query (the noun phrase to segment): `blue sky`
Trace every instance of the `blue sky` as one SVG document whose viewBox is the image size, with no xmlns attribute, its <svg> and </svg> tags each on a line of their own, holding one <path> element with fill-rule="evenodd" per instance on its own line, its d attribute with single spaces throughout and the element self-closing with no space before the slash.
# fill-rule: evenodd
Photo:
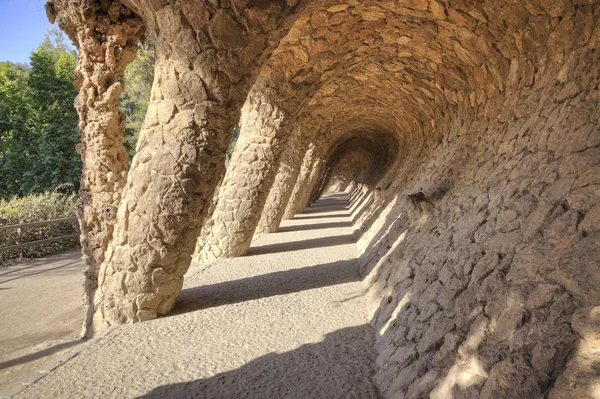
<svg viewBox="0 0 600 399">
<path fill-rule="evenodd" d="M 52 26 L 47 19 L 44 7 L 45 0 L 0 0 L 0 61 L 24 62 L 28 62 L 30 53 L 33 50 L 43 41 L 45 34 Z"/>
</svg>

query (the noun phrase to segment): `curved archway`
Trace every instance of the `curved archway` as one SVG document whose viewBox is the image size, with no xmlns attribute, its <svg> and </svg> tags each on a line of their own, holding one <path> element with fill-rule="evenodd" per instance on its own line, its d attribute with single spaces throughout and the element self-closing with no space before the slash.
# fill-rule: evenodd
<svg viewBox="0 0 600 399">
<path fill-rule="evenodd" d="M 394 136 L 383 132 L 372 133 L 357 131 L 348 133 L 334 145 L 332 145 L 328 156 L 323 177 L 317 184 L 318 196 L 327 191 L 345 191 L 353 182 L 370 186 L 376 185 L 394 163 L 399 151 L 399 146 Z"/>
</svg>

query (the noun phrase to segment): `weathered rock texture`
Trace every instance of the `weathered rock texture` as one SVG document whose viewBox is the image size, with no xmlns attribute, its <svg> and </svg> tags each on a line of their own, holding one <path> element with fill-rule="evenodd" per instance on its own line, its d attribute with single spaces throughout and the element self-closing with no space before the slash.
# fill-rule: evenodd
<svg viewBox="0 0 600 399">
<path fill-rule="evenodd" d="M 124 85 L 119 81 L 128 64 L 134 60 L 137 50 L 137 41 L 144 32 L 142 20 L 120 2 L 108 2 L 87 8 L 82 5 L 58 2 L 47 4 L 46 9 L 51 22 L 57 21 L 61 27 L 77 45 L 79 52 L 76 74 L 78 78 L 76 85 L 79 91 L 75 104 L 80 120 L 78 129 L 83 140 L 79 149 L 84 163 L 80 194 L 81 205 L 78 209 L 78 215 L 82 228 L 81 243 L 87 268 L 85 272 L 85 292 L 83 302 L 86 314 L 83 330 L 85 336 L 92 320 L 94 295 L 98 282 L 98 267 L 104 260 L 105 252 L 112 237 L 117 211 L 127 174 L 128 153 L 124 145 L 125 117 L 118 110 L 118 101 Z"/>
<path fill-rule="evenodd" d="M 314 194 L 313 201 L 322 195 L 324 191 L 347 191 L 353 182 L 373 187 L 381 180 L 383 174 L 394 160 L 398 152 L 398 143 L 393 140 L 383 140 L 366 135 L 362 137 L 347 139 L 334 147 L 333 153 L 327 157 L 326 171 L 318 184 L 317 190 Z"/>
<path fill-rule="evenodd" d="M 213 214 L 210 232 L 204 241 L 198 241 L 195 257 L 204 261 L 209 261 L 243 255 L 249 247 L 267 197 L 276 175 L 279 162 L 289 136 L 289 119 L 278 104 L 281 94 L 270 89 L 264 89 L 259 92 L 250 94 L 242 111 L 241 122 L 241 134 L 224 180 L 219 192 L 219 201 Z"/>
<path fill-rule="evenodd" d="M 275 232 L 281 215 L 289 219 L 327 190 L 352 189 L 352 208 L 367 293 L 371 299 L 372 325 L 377 328 L 378 371 L 374 379 L 385 398 L 557 398 L 597 396 L 600 358 L 597 334 L 600 268 L 600 6 L 596 0 L 463 0 L 345 1 L 277 2 L 238 0 L 229 2 L 139 1 L 125 1 L 156 37 L 158 62 L 151 104 L 138 149 L 122 193 L 113 236 L 102 263 L 96 315 L 99 324 L 145 320 L 171 310 L 196 245 L 198 261 L 244 254 L 255 232 Z M 224 174 L 223 153 L 244 106 L 241 141 L 219 192 L 217 205 L 203 235 L 199 238 L 217 184 Z M 52 12 L 72 18 L 71 26 L 86 26 L 65 4 L 55 3 Z M 92 182 L 90 203 L 111 190 Z"/>
<path fill-rule="evenodd" d="M 310 190 L 309 182 L 311 171 L 314 170 L 316 162 L 315 147 L 311 142 L 304 156 L 297 179 L 296 180 L 289 200 L 284 211 L 283 219 L 287 220 L 292 219 L 300 207 L 299 202 L 300 204 L 303 190 Z"/>
<path fill-rule="evenodd" d="M 139 15 L 156 41 L 157 64 L 151 102 L 125 188 L 122 192 L 113 239 L 106 252 L 99 274 L 100 291 L 94 296 L 96 326 L 153 318 L 170 310 L 180 289 L 215 187 L 224 169 L 225 150 L 245 99 L 259 71 L 259 67 L 270 55 L 289 25 L 291 7 L 285 4 L 261 5 L 220 6 L 215 4 L 127 1 L 127 6 Z M 69 33 L 84 30 L 86 16 L 102 4 L 55 2 L 47 7 Z M 94 183 L 98 197 L 106 195 L 106 190 Z M 84 159 L 85 175 L 90 165 Z M 82 33 L 84 39 L 91 35 Z M 98 134 L 107 129 L 99 128 Z"/>
<path fill-rule="evenodd" d="M 300 190 L 296 199 L 296 205 L 295 212 L 297 213 L 302 211 L 310 204 L 310 200 L 318 188 L 319 181 L 323 178 L 325 167 L 325 160 L 318 156 L 316 156 L 311 166 L 310 172 L 306 175 L 306 186 L 299 186 Z"/>
<path fill-rule="evenodd" d="M 303 139 L 302 132 L 298 129 L 294 130 L 289 138 L 278 169 L 277 174 L 265 203 L 261 217 L 255 231 L 255 234 L 276 232 L 283 218 L 285 210 L 292 194 L 293 189 L 293 185 L 297 180 L 299 175 L 304 154 L 306 153 L 306 144 Z"/>
<path fill-rule="evenodd" d="M 375 379 L 385 397 L 480 398 L 593 397 L 598 394 L 598 343 L 592 332 L 600 297 L 594 281 L 600 277 L 600 248 L 597 230 L 600 189 L 600 117 L 598 4 L 577 4 L 512 4 L 510 8 L 475 6 L 461 12 L 446 10 L 445 19 L 467 29 L 473 18 L 486 23 L 473 25 L 489 30 L 500 53 L 490 52 L 487 57 L 498 57 L 493 66 L 481 57 L 467 77 L 465 95 L 457 91 L 456 107 L 449 107 L 446 120 L 433 119 L 427 131 L 438 138 L 428 145 L 414 142 L 396 168 L 396 179 L 377 201 L 372 200 L 358 218 L 357 227 L 363 233 L 359 247 L 363 249 L 362 263 L 373 308 L 373 324 L 378 330 L 379 369 Z M 466 46 L 468 58 L 477 57 L 477 49 L 462 41 L 442 46 L 451 54 Z M 509 26 L 503 40 L 494 34 L 497 22 Z M 486 35 L 471 36 L 483 46 Z"/>
</svg>

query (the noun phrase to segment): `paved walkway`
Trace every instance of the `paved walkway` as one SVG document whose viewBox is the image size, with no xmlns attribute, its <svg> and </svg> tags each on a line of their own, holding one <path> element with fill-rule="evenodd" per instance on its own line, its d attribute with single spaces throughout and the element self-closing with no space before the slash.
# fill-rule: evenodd
<svg viewBox="0 0 600 399">
<path fill-rule="evenodd" d="M 71 251 L 43 258 L 16 262 L 10 266 L 0 269 L 0 394 L 25 380 L 32 374 L 45 367 L 52 357 L 79 344 L 78 335 L 82 321 L 82 313 L 81 302 L 83 286 L 83 273 L 84 265 L 81 259 L 81 249 Z"/>
<path fill-rule="evenodd" d="M 218 262 L 203 269 L 197 267 L 190 270 L 174 314 L 148 322 L 118 327 L 85 348 L 76 356 L 15 396 L 19 398 L 189 398 L 224 399 L 251 398 L 272 399 L 353 398 L 366 399 L 379 397 L 371 380 L 374 369 L 374 333 L 366 321 L 366 307 L 356 263 L 347 196 L 334 194 L 320 201 L 295 219 L 284 223 L 279 233 L 262 236 L 255 240 L 247 256 Z"/>
</svg>

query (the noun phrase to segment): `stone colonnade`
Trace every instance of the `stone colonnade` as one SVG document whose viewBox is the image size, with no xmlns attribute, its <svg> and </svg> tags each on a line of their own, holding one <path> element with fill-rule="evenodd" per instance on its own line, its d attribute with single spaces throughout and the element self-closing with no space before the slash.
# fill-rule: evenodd
<svg viewBox="0 0 600 399">
<path fill-rule="evenodd" d="M 78 110 L 84 162 L 81 217 L 83 247 L 89 263 L 86 301 L 94 327 L 147 320 L 171 311 L 190 263 L 244 255 L 255 233 L 276 232 L 281 219 L 292 218 L 332 184 L 356 189 L 352 211 L 371 303 L 371 322 L 377 329 L 377 369 L 374 380 L 384 397 L 585 397 L 596 393 L 600 293 L 592 282 L 599 278 L 600 170 L 600 4 L 593 0 L 377 1 L 193 1 L 167 0 L 79 1 L 53 0 L 46 5 L 50 19 L 57 21 L 80 49 Z M 121 74 L 135 54 L 136 41 L 145 31 L 155 37 L 157 62 L 151 102 L 130 169 L 122 143 L 123 121 L 117 110 Z M 241 117 L 241 137 L 229 170 L 224 169 L 225 149 Z M 211 201 L 221 179 L 217 205 L 209 215 Z"/>
<path fill-rule="evenodd" d="M 73 20 L 63 27 L 78 47 L 79 53 L 76 71 L 78 94 L 75 104 L 80 120 L 78 127 L 82 142 L 78 150 L 83 160 L 83 170 L 80 193 L 80 203 L 77 212 L 81 228 L 81 242 L 86 265 L 83 303 L 86 314 L 83 330 L 85 336 L 91 323 L 94 312 L 94 293 L 98 286 L 98 275 L 117 220 L 117 210 L 122 198 L 122 193 L 127 177 L 128 153 L 124 145 L 125 117 L 119 111 L 119 99 L 124 87 L 120 80 L 128 64 L 135 59 L 138 41 L 144 35 L 144 22 L 120 1 L 108 4 L 81 12 L 74 4 L 64 5 L 62 10 L 51 3 L 46 4 L 47 15 L 53 24 L 57 18 L 63 18 L 67 12 Z"/>
<path fill-rule="evenodd" d="M 303 138 L 301 129 L 295 129 L 290 136 L 281 160 L 278 171 L 264 206 L 262 214 L 258 224 L 254 233 L 272 233 L 276 232 L 283 218 L 286 207 L 292 196 L 294 185 L 297 180 L 300 173 L 304 156 L 307 150 L 307 143 Z"/>
<path fill-rule="evenodd" d="M 230 162 L 229 168 L 219 192 L 219 201 L 212 217 L 212 223 L 210 231 L 204 242 L 198 242 L 195 257 L 200 261 L 210 261 L 216 259 L 243 255 L 249 247 L 270 189 L 274 182 L 282 154 L 287 145 L 290 132 L 289 116 L 278 105 L 277 92 L 266 90 L 250 94 L 242 110 L 241 123 L 241 134 L 236 145 L 236 150 Z"/>
<path fill-rule="evenodd" d="M 88 67 L 97 74 L 90 79 L 97 86 L 117 82 L 110 88 L 84 86 L 78 100 L 78 109 L 82 118 L 81 127 L 84 164 L 84 231 L 84 252 L 89 254 L 100 289 L 89 283 L 87 289 L 94 328 L 119 323 L 147 320 L 170 311 L 180 290 L 217 184 L 224 172 L 225 149 L 240 116 L 240 111 L 259 69 L 247 66 L 262 63 L 285 30 L 286 18 L 293 4 L 273 7 L 258 13 L 251 7 L 241 11 L 209 5 L 173 4 L 166 2 L 127 2 L 131 9 L 114 0 L 100 4 L 64 1 L 48 2 L 48 13 L 73 40 L 81 52 L 79 74 L 83 73 L 83 63 L 93 60 L 98 66 Z M 115 110 L 121 89 L 118 79 L 128 62 L 134 59 L 136 42 L 144 28 L 155 37 L 157 62 L 150 104 L 137 146 L 136 155 L 127 174 L 127 153 L 123 146 L 123 118 Z M 113 116 L 104 123 L 86 123 L 86 118 L 96 107 Z M 104 167 L 97 154 L 107 157 L 105 174 L 98 166 Z M 97 107 L 95 89 L 102 96 Z M 106 43 L 91 43 L 98 36 Z M 86 333 L 90 333 L 90 318 L 87 319 Z"/>
</svg>

